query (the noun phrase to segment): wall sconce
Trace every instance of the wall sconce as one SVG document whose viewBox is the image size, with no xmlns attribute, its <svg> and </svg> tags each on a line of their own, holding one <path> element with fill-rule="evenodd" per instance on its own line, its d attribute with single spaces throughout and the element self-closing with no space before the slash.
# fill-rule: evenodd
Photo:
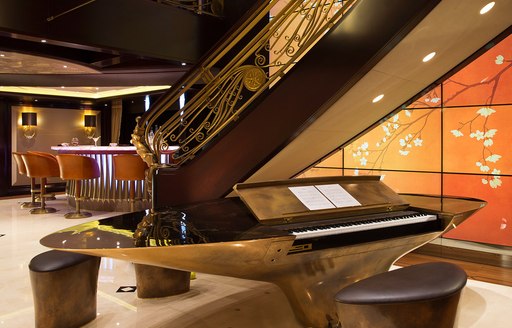
<svg viewBox="0 0 512 328">
<path fill-rule="evenodd" d="M 37 123 L 37 113 L 33 112 L 23 112 L 22 115 L 22 124 L 23 134 L 27 139 L 31 139 L 35 136 Z"/>
<path fill-rule="evenodd" d="M 91 139 L 94 137 L 96 126 L 96 115 L 85 115 L 84 118 L 84 127 L 87 138 Z"/>
</svg>

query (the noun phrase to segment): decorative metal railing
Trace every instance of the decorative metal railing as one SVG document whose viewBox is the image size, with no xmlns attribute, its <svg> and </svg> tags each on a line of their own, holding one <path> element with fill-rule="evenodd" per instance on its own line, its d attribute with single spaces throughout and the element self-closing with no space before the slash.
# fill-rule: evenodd
<svg viewBox="0 0 512 328">
<path fill-rule="evenodd" d="M 271 0 L 264 3 L 256 10 L 239 26 L 237 30 L 219 44 L 215 49 L 184 76 L 141 117 L 137 119 L 137 124 L 132 135 L 132 143 L 136 146 L 138 154 L 154 169 L 161 167 L 178 167 L 192 159 L 219 133 L 239 118 L 243 111 L 259 96 L 278 82 L 292 67 L 342 16 L 357 0 L 338 1 L 332 0 L 306 0 L 302 1 L 280 0 Z M 154 131 L 158 119 L 172 105 L 178 103 L 181 96 L 203 81 L 205 85 L 173 116 Z M 176 149 L 169 161 L 163 161 L 161 155 L 169 152 L 170 146 Z M 249 35 L 254 36 L 247 41 Z"/>
</svg>

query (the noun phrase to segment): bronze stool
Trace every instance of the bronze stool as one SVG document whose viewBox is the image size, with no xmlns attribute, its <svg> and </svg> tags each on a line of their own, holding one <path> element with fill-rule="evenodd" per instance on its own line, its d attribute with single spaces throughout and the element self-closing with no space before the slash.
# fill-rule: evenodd
<svg viewBox="0 0 512 328">
<path fill-rule="evenodd" d="M 35 328 L 70 328 L 79 327 L 93 320 L 97 314 L 97 304 L 96 300 L 99 266 L 101 258 L 82 254 L 52 250 L 40 254 L 34 257 L 29 264 L 31 282 L 34 302 L 35 318 Z"/>
<path fill-rule="evenodd" d="M 140 298 L 154 298 L 165 297 L 184 293 L 190 290 L 190 279 L 191 273 L 187 271 L 183 271 L 141 264 L 135 264 L 135 268 L 137 288 L 137 296 Z"/>
<path fill-rule="evenodd" d="M 454 327 L 461 291 L 467 282 L 467 275 L 461 268 L 453 264 L 440 262 L 415 265 L 375 275 L 350 285 L 338 292 L 335 297 L 337 312 L 342 328 L 412 328 L 450 328 Z"/>
</svg>

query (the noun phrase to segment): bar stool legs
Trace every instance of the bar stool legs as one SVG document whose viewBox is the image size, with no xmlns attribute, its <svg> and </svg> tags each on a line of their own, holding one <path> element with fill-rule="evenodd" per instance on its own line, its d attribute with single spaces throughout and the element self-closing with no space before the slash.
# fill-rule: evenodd
<svg viewBox="0 0 512 328">
<path fill-rule="evenodd" d="M 40 193 L 40 207 L 38 208 L 34 208 L 30 210 L 30 214 L 41 214 L 52 213 L 56 212 L 56 208 L 52 208 L 46 207 L 45 199 L 46 191 L 46 178 L 41 178 Z"/>
<path fill-rule="evenodd" d="M 73 212 L 67 213 L 63 216 L 68 219 L 74 219 L 91 217 L 93 215 L 89 212 L 82 212 L 81 210 L 80 203 L 82 199 L 81 194 L 81 180 L 76 180 L 75 189 L 75 212 Z"/>
<path fill-rule="evenodd" d="M 20 205 L 21 208 L 23 209 L 32 208 L 36 208 L 41 207 L 41 203 L 37 201 L 36 201 L 38 189 L 37 191 L 36 188 L 35 178 L 31 178 L 31 187 L 30 185 L 31 201 L 29 202 L 25 202 Z"/>
</svg>

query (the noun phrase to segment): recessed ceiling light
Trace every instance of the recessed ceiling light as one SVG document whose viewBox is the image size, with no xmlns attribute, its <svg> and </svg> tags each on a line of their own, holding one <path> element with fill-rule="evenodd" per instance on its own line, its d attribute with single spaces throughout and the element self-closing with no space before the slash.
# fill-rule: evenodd
<svg viewBox="0 0 512 328">
<path fill-rule="evenodd" d="M 46 43 L 48 41 L 44 39 L 41 40 L 42 43 Z"/>
<path fill-rule="evenodd" d="M 66 86 L 61 86 L 62 89 L 66 88 L 64 87 Z"/>
<path fill-rule="evenodd" d="M 0 54 L 0 57 L 5 57 L 5 54 Z"/>
<path fill-rule="evenodd" d="M 491 2 L 487 4 L 480 10 L 480 14 L 482 14 L 482 15 L 487 13 L 488 12 L 494 7 L 495 3 L 494 1 L 492 2 Z"/>
<path fill-rule="evenodd" d="M 423 62 L 427 62 L 431 60 L 436 54 L 436 52 L 431 52 L 422 59 Z"/>
<path fill-rule="evenodd" d="M 186 66 L 187 64 L 183 62 L 181 64 L 182 66 Z"/>
<path fill-rule="evenodd" d="M 68 66 L 67 65 L 63 65 L 63 68 L 67 68 Z"/>
<path fill-rule="evenodd" d="M 384 95 L 385 94 L 381 94 L 379 95 L 372 100 L 373 103 L 375 103 L 383 99 Z"/>
</svg>

